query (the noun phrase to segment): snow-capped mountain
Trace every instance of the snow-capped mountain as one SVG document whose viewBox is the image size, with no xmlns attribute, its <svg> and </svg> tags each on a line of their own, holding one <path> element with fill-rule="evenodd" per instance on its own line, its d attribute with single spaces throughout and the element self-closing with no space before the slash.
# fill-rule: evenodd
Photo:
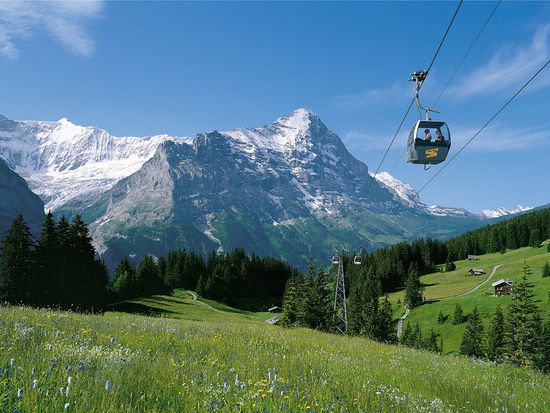
<svg viewBox="0 0 550 413">
<path fill-rule="evenodd" d="M 483 210 L 481 213 L 482 216 L 486 218 L 497 218 L 505 216 L 512 215 L 528 211 L 534 209 L 531 207 L 525 207 L 518 204 L 516 208 L 510 210 L 503 207 L 498 208 L 493 210 Z"/>
<path fill-rule="evenodd" d="M 386 172 L 380 172 L 374 177 L 394 194 L 394 199 L 401 202 L 405 205 L 416 210 L 424 212 L 428 215 L 476 218 L 480 219 L 483 217 L 470 212 L 463 208 L 446 207 L 437 205 L 429 206 L 422 202 L 418 193 L 409 185 L 399 180 Z"/>
<path fill-rule="evenodd" d="M 64 118 L 54 122 L 34 121 L 14 121 L 0 115 L 0 156 L 6 161 L 10 168 L 27 180 L 29 187 L 44 200 L 46 210 L 55 210 L 76 199 L 90 199 L 104 192 L 121 179 L 137 171 L 154 153 L 159 144 L 167 140 L 185 141 L 185 138 L 162 135 L 139 138 L 135 137 L 114 137 L 105 131 L 95 127 L 84 127 L 76 125 Z"/>
<path fill-rule="evenodd" d="M 81 213 L 90 225 L 95 244 L 111 264 L 124 254 L 141 256 L 147 253 L 162 255 L 173 248 L 191 248 L 198 251 L 225 250 L 242 247 L 251 252 L 273 255 L 302 265 L 308 257 L 324 260 L 334 245 L 348 245 L 367 249 L 421 236 L 448 237 L 481 225 L 480 219 L 458 209 L 425 206 L 411 187 L 382 172 L 375 180 L 369 173 L 367 166 L 349 153 L 338 136 L 327 128 L 319 118 L 309 110 L 299 109 L 267 126 L 201 133 L 193 138 L 162 136 L 116 138 L 100 128 L 76 126 L 64 118 L 56 122 L 16 121 L 0 118 L 0 154 L 15 171 L 27 179 L 31 188 L 46 202 L 46 208 L 68 214 Z"/>
<path fill-rule="evenodd" d="M 33 233 L 37 234 L 41 227 L 44 215 L 43 203 L 39 197 L 30 190 L 25 180 L 10 169 L 2 159 L 0 159 L 0 239 L 2 239 L 6 231 L 17 216 L 21 213 L 25 221 Z"/>
</svg>

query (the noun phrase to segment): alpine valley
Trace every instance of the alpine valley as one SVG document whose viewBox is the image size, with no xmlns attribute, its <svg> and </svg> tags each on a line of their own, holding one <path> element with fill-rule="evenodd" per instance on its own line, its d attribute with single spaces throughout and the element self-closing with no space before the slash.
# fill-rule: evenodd
<svg viewBox="0 0 550 413">
<path fill-rule="evenodd" d="M 330 257 L 333 247 L 344 245 L 367 250 L 425 236 L 445 239 L 487 223 L 487 219 L 518 213 L 529 209 L 484 211 L 479 215 L 457 208 L 424 205 L 413 188 L 384 172 L 373 178 L 366 165 L 352 156 L 337 135 L 329 130 L 315 114 L 305 109 L 297 109 L 291 114 L 263 127 L 201 133 L 192 138 L 163 135 L 143 137 L 115 137 L 100 128 L 78 126 L 65 119 L 54 122 L 10 120 L 0 115 L 0 155 L 9 167 L 26 180 L 30 189 L 40 196 L 47 210 L 70 217 L 80 213 L 89 224 L 95 246 L 111 268 L 123 255 L 139 258 L 148 253 L 160 256 L 175 248 L 188 248 L 204 254 L 214 250 L 228 251 L 238 247 L 260 255 L 272 255 L 304 268 L 307 258 L 325 262 Z"/>
</svg>

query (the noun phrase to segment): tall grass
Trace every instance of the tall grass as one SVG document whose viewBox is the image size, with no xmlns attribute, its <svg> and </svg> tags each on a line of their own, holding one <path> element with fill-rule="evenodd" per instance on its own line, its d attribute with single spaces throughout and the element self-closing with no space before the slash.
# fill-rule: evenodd
<svg viewBox="0 0 550 413">
<path fill-rule="evenodd" d="M 449 356 L 440 356 L 401 347 L 379 344 L 360 338 L 343 337 L 302 329 L 283 329 L 239 316 L 216 312 L 187 299 L 179 304 L 173 300 L 171 309 L 180 319 L 113 313 L 90 315 L 15 307 L 0 307 L 0 410 L 4 412 L 59 412 L 65 410 L 87 412 L 190 412 L 203 411 L 236 412 L 473 412 L 541 412 L 548 411 L 550 404 L 550 379 L 534 372 Z"/>
</svg>

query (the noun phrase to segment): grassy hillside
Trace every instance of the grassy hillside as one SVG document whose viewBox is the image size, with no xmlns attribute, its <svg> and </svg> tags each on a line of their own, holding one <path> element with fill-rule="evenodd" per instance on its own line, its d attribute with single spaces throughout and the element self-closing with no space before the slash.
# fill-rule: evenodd
<svg viewBox="0 0 550 413">
<path fill-rule="evenodd" d="M 426 287 L 424 294 L 428 302 L 417 308 L 412 310 L 407 320 L 413 323 L 419 322 L 424 331 L 432 328 L 440 334 L 444 340 L 444 353 L 457 353 L 466 324 L 453 325 L 452 320 L 456 303 L 460 304 L 466 316 L 477 306 L 486 328 L 493 316 L 496 306 L 500 304 L 502 308 L 506 309 L 510 302 L 510 296 L 496 297 L 490 295 L 494 292 L 491 283 L 503 278 L 513 281 L 520 278 L 523 273 L 524 262 L 530 267 L 532 273 L 527 277 L 534 286 L 534 293 L 539 302 L 543 317 L 550 317 L 550 278 L 542 278 L 542 268 L 546 261 L 550 261 L 550 255 L 547 251 L 547 241 L 544 246 L 537 248 L 528 247 L 510 251 L 503 254 L 498 253 L 479 256 L 479 261 L 472 261 L 464 260 L 455 262 L 457 270 L 445 273 L 439 272 L 422 276 L 421 280 Z M 390 295 L 390 299 L 394 304 L 394 315 L 397 319 L 403 312 L 403 305 L 396 302 L 403 302 L 404 292 L 402 291 Z M 467 271 L 471 268 L 483 268 L 487 274 L 480 276 L 470 276 Z M 444 324 L 438 324 L 437 320 L 440 310 L 446 317 Z M 486 280 L 496 265 L 501 265 L 490 279 Z M 484 281 L 485 281 L 477 290 L 467 293 Z"/>
<path fill-rule="evenodd" d="M 442 356 L 401 347 L 378 344 L 365 339 L 336 336 L 304 329 L 288 329 L 264 324 L 265 314 L 253 314 L 194 300 L 180 290 L 174 297 L 158 296 L 131 301 L 125 310 L 157 315 L 154 317 L 112 311 L 103 315 L 82 315 L 73 313 L 15 307 L 0 307 L 0 411 L 41 412 L 61 411 L 102 412 L 194 412 L 199 411 L 242 412 L 329 412 L 469 412 L 476 411 L 545 412 L 550 404 L 550 378 L 529 371 L 451 356 Z"/>
</svg>

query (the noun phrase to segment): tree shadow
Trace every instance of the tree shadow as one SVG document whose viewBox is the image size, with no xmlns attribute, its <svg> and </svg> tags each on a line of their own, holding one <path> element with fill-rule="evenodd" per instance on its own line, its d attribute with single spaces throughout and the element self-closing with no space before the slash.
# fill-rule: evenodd
<svg viewBox="0 0 550 413">
<path fill-rule="evenodd" d="M 121 302 L 123 303 L 118 303 L 109 307 L 109 311 L 114 311 L 127 313 L 143 315 L 160 317 L 161 316 L 167 316 L 172 315 L 178 313 L 165 309 L 157 308 L 153 308 L 147 305 L 141 303 L 131 302 Z"/>
</svg>

